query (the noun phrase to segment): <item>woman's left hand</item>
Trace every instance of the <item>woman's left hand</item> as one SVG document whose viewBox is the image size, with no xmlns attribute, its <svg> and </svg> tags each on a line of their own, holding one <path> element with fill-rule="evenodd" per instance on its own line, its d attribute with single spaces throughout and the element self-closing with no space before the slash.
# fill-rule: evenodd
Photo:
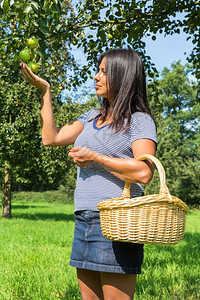
<svg viewBox="0 0 200 300">
<path fill-rule="evenodd" d="M 77 146 L 78 147 L 71 148 L 69 153 L 68 156 L 73 158 L 74 163 L 75 163 L 81 168 L 85 168 L 92 164 L 94 161 L 95 157 L 97 154 L 97 153 L 89 148 L 85 147 Z"/>
</svg>

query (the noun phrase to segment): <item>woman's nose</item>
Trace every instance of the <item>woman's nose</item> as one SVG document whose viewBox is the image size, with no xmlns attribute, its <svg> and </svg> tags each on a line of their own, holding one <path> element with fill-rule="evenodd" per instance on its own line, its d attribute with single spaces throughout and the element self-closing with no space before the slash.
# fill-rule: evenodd
<svg viewBox="0 0 200 300">
<path fill-rule="evenodd" d="M 99 80 L 99 72 L 94 76 L 94 80 Z"/>
</svg>

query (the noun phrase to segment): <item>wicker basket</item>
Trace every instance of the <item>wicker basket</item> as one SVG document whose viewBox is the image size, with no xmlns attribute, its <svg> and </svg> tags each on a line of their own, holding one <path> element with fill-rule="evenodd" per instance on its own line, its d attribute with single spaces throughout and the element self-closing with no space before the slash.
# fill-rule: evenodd
<svg viewBox="0 0 200 300">
<path fill-rule="evenodd" d="M 144 196 L 130 199 L 130 183 L 126 181 L 123 192 L 120 198 L 114 198 L 98 203 L 98 208 L 100 211 L 100 219 L 102 232 L 104 236 L 110 240 L 146 244 L 158 244 L 173 245 L 179 243 L 183 237 L 185 228 L 185 217 L 189 207 L 181 200 L 176 197 L 171 195 L 167 186 L 166 187 L 165 173 L 164 169 L 158 159 L 150 155 L 146 154 L 139 157 L 138 160 L 144 160 L 148 159 L 152 160 L 158 169 L 160 180 L 160 190 L 159 194 Z"/>
</svg>

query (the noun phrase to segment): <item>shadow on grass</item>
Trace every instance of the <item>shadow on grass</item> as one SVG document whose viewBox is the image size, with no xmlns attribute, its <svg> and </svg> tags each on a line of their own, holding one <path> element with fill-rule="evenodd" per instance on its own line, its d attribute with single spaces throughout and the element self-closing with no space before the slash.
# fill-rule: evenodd
<svg viewBox="0 0 200 300">
<path fill-rule="evenodd" d="M 70 290 L 66 292 L 65 293 L 62 297 L 62 299 L 67 300 L 79 300 L 83 299 L 81 297 L 81 295 L 78 288 L 72 287 L 70 287 Z"/>
<path fill-rule="evenodd" d="M 200 233 L 196 232 L 186 232 L 182 241 L 176 245 L 145 245 L 145 253 L 143 267 L 142 267 L 144 274 L 142 279 L 138 278 L 137 290 L 138 298 L 136 299 L 162 299 L 167 300 L 180 299 L 200 299 L 199 285 L 200 281 L 199 276 L 200 245 Z M 148 298 L 142 296 L 145 289 L 145 295 L 148 295 Z M 167 292 L 172 296 L 167 295 L 166 290 Z"/>
<path fill-rule="evenodd" d="M 188 268 L 190 268 L 190 263 L 195 263 L 196 259 L 200 256 L 200 233 L 196 232 L 186 232 L 182 241 L 176 245 L 148 245 L 148 247 L 154 247 L 155 252 L 155 254 L 158 249 L 160 253 L 168 253 L 171 255 L 163 255 L 163 260 L 162 262 L 165 263 L 170 260 L 172 259 L 174 263 L 183 264 L 188 265 Z M 156 255 L 153 259 L 155 259 L 155 264 L 157 260 L 157 259 Z"/>
<path fill-rule="evenodd" d="M 186 245 L 187 247 L 191 247 L 192 245 L 196 246 L 200 248 L 200 233 L 198 232 L 185 232 L 184 236 L 182 241 L 184 242 L 184 240 L 187 244 Z M 181 243 L 180 244 L 181 246 Z"/>
<path fill-rule="evenodd" d="M 45 213 L 25 214 L 21 213 L 23 214 L 13 214 L 13 219 L 20 219 L 37 220 L 41 220 L 46 221 L 46 220 L 63 221 L 75 221 L 74 215 L 73 214 L 57 213 Z"/>
<path fill-rule="evenodd" d="M 149 261 L 148 262 L 151 266 L 166 267 L 168 263 L 174 263 L 178 265 L 179 266 L 183 266 L 183 264 L 186 268 L 190 268 L 192 265 L 195 266 L 197 260 L 199 259 L 200 255 L 200 233 L 196 232 L 188 232 L 184 234 L 184 236 L 183 240 L 179 243 L 175 245 L 145 245 L 145 251 L 147 255 L 148 252 L 149 256 L 145 255 L 145 261 Z M 157 253 L 159 253 L 159 260 L 157 254 Z"/>
<path fill-rule="evenodd" d="M 31 208 L 37 208 L 38 209 L 38 205 L 14 205 L 16 204 L 12 205 L 12 208 L 15 209 L 31 209 L 29 208 L 33 209 Z M 44 207 L 42 204 L 40 207 L 39 205 L 40 208 L 44 208 L 49 207 L 44 205 Z"/>
<path fill-rule="evenodd" d="M 180 256 L 181 256 L 184 260 L 186 255 L 187 257 L 187 263 L 189 258 L 189 260 L 195 260 L 196 258 L 196 256 L 197 252 L 200 257 L 200 233 L 196 232 L 186 232 L 182 241 L 176 245 L 174 246 L 160 246 L 163 251 L 174 253 L 178 252 Z M 188 257 L 188 253 L 190 253 L 190 257 Z M 174 259 L 176 259 L 176 256 L 174 256 Z"/>
</svg>

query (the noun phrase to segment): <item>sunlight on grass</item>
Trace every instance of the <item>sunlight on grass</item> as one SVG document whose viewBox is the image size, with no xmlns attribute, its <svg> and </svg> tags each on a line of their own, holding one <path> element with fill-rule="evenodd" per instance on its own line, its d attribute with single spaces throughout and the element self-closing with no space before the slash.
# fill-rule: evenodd
<svg viewBox="0 0 200 300">
<path fill-rule="evenodd" d="M 73 236 L 74 222 L 73 209 L 73 205 L 57 203 L 18 201 L 13 202 L 13 219 L 6 219 L 0 218 L 0 299 L 5 300 L 50 300 L 57 299 L 74 300 L 81 299 L 76 278 L 76 274 L 75 269 L 69 266 L 69 261 Z M 182 299 L 193 300 L 200 299 L 200 272 L 199 268 L 200 262 L 200 210 L 189 211 L 187 218 L 185 235 L 183 241 L 177 245 L 173 246 L 163 246 L 145 245 L 145 251 L 144 262 L 142 268 L 142 274 L 138 276 L 138 280 L 135 297 L 136 300 L 156 300 L 165 299 L 167 300 Z"/>
<path fill-rule="evenodd" d="M 73 206 L 69 205 L 40 203 L 26 203 L 15 202 L 13 209 L 13 219 L 9 220 L 1 219 L 1 248 L 0 263 L 1 267 L 0 278 L 0 299 L 32 299 L 36 300 L 55 299 L 79 299 L 79 293 L 76 278 L 75 270 L 68 266 L 73 236 L 74 221 L 73 210 Z"/>
</svg>

